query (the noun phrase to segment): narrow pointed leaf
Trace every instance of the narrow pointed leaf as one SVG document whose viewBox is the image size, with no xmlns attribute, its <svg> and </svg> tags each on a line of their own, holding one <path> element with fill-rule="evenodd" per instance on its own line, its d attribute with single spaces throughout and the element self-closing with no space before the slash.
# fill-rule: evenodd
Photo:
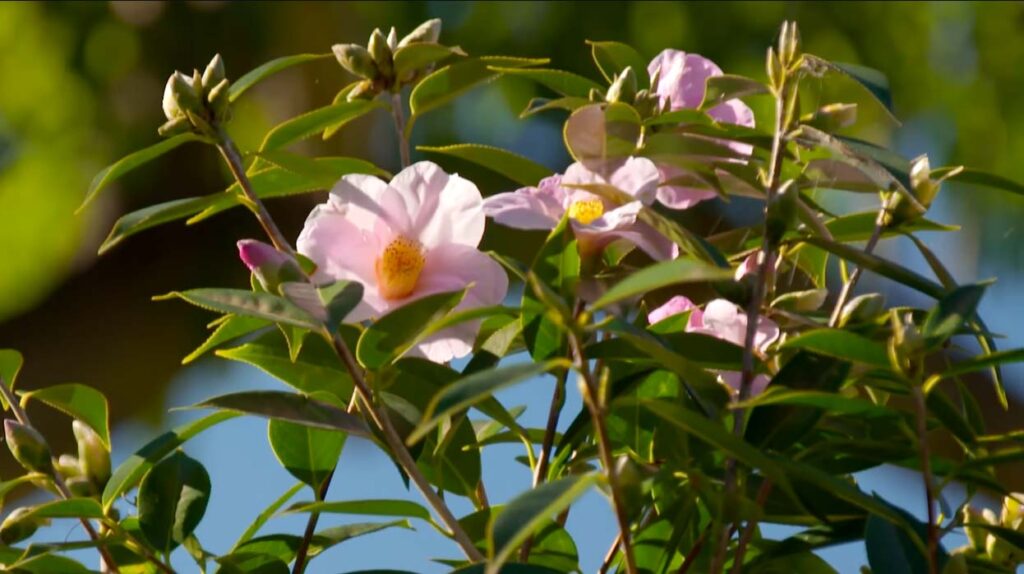
<svg viewBox="0 0 1024 574">
<path fill-rule="evenodd" d="M 638 89 L 647 89 L 650 85 L 647 69 L 647 61 L 632 47 L 624 43 L 613 41 L 591 41 L 586 41 L 591 47 L 593 60 L 606 80 L 610 83 L 627 67 L 631 67 L 638 80 Z"/>
<path fill-rule="evenodd" d="M 13 390 L 18 374 L 20 371 L 24 361 L 22 354 L 18 351 L 13 349 L 0 349 L 0 378 L 7 387 Z M 0 404 L 5 412 L 9 407 L 5 395 L 0 394 Z"/>
<path fill-rule="evenodd" d="M 588 78 L 566 71 L 554 69 L 526 68 L 515 68 L 495 66 L 489 66 L 491 70 L 504 74 L 527 78 L 539 83 L 563 96 L 587 98 L 591 90 L 602 90 L 601 85 Z"/>
<path fill-rule="evenodd" d="M 430 152 L 453 156 L 480 165 L 498 173 L 523 186 L 534 186 L 542 179 L 549 176 L 553 173 L 550 169 L 524 157 L 500 148 L 479 144 L 457 144 L 446 146 L 417 146 L 418 151 Z"/>
<path fill-rule="evenodd" d="M 305 484 L 300 482 L 291 487 L 264 509 L 241 535 L 232 548 L 232 552 L 253 538 L 263 525 L 272 517 L 292 498 L 300 491 L 305 488 Z"/>
<path fill-rule="evenodd" d="M 789 339 L 783 344 L 783 348 L 801 349 L 836 358 L 854 361 L 877 367 L 888 368 L 890 364 L 887 352 L 883 344 L 854 333 L 837 329 L 816 329 L 801 334 L 796 337 Z"/>
<path fill-rule="evenodd" d="M 99 391 L 93 388 L 82 384 L 73 383 L 52 386 L 26 393 L 22 396 L 40 401 L 75 418 L 80 420 L 90 426 L 97 434 L 105 447 L 110 448 L 109 424 L 109 410 L 106 397 Z"/>
<path fill-rule="evenodd" d="M 233 102 L 254 85 L 272 75 L 291 67 L 304 63 L 329 59 L 333 57 L 332 53 L 324 54 L 301 54 L 283 57 L 272 60 L 248 72 L 232 82 L 229 88 L 229 99 Z"/>
<path fill-rule="evenodd" d="M 374 110 L 384 108 L 384 104 L 378 101 L 362 100 L 341 102 L 323 107 L 290 119 L 272 129 L 266 136 L 260 148 L 261 151 L 268 151 L 277 149 L 317 134 L 328 128 L 334 129 Z"/>
<path fill-rule="evenodd" d="M 670 261 L 660 262 L 633 273 L 610 289 L 592 305 L 592 309 L 599 309 L 631 298 L 640 296 L 654 290 L 677 284 L 699 282 L 732 280 L 733 273 L 731 269 L 721 268 L 687 257 L 681 257 Z"/>
<path fill-rule="evenodd" d="M 291 422 L 315 428 L 342 431 L 361 436 L 368 437 L 368 430 L 362 420 L 331 404 L 299 394 L 279 391 L 246 391 L 209 398 L 189 408 L 215 408 L 243 413 L 271 419 Z"/>
<path fill-rule="evenodd" d="M 161 141 L 156 144 L 135 152 L 122 158 L 113 164 L 103 169 L 93 178 L 82 204 L 78 209 L 79 212 L 86 207 L 108 186 L 129 172 L 186 143 L 200 140 L 200 136 L 190 133 L 185 133 Z"/>
<path fill-rule="evenodd" d="M 408 345 L 430 324 L 445 316 L 460 303 L 465 295 L 466 291 L 461 291 L 440 293 L 426 296 L 397 308 L 380 318 L 364 331 L 359 340 L 356 350 L 356 355 L 360 363 L 365 367 L 372 370 L 381 368 L 398 358 L 408 349 Z"/>
<path fill-rule="evenodd" d="M 336 514 L 416 518 L 428 522 L 432 521 L 430 513 L 425 507 L 413 501 L 394 499 L 370 499 L 363 500 L 297 503 L 286 510 L 284 514 L 318 512 L 322 514 Z"/>
<path fill-rule="evenodd" d="M 224 288 L 203 288 L 170 293 L 155 299 L 164 300 L 176 297 L 207 310 L 259 318 L 318 331 L 322 325 L 307 312 L 291 302 L 270 293 Z"/>
</svg>

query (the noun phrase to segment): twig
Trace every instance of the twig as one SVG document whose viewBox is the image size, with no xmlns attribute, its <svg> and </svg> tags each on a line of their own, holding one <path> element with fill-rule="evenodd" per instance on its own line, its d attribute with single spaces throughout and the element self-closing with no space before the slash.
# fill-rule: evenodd
<svg viewBox="0 0 1024 574">
<path fill-rule="evenodd" d="M 707 536 L 711 529 L 713 523 L 709 523 L 707 527 L 703 531 L 684 558 L 684 560 L 677 572 L 677 574 L 686 574 L 689 570 L 702 550 L 706 540 Z"/>
<path fill-rule="evenodd" d="M 410 166 L 410 151 L 409 142 L 405 134 L 405 123 L 401 93 L 400 91 L 395 91 L 391 97 L 391 107 L 399 149 L 402 169 Z"/>
<path fill-rule="evenodd" d="M 617 472 L 605 421 L 605 407 L 599 396 L 598 385 L 590 370 L 577 334 L 570 327 L 569 336 L 570 347 L 575 357 L 576 367 L 585 384 L 583 399 L 591 415 L 596 434 L 599 454 L 607 475 L 613 505 L 621 536 L 621 545 L 625 559 L 628 574 L 638 574 L 630 533 L 630 527 L 625 505 L 619 488 Z"/>
<path fill-rule="evenodd" d="M 746 550 L 757 526 L 758 521 L 756 516 L 747 521 L 739 539 L 733 562 L 732 574 L 741 574 L 743 569 L 743 561 Z M 763 507 L 773 487 L 773 482 L 769 479 L 765 479 L 758 491 L 757 502 L 757 507 Z"/>
<path fill-rule="evenodd" d="M 620 531 L 616 536 L 607 551 L 601 565 L 598 570 L 598 574 L 605 574 L 607 573 L 622 542 L 622 535 Z"/>
<path fill-rule="evenodd" d="M 924 483 L 926 497 L 928 522 L 927 527 L 927 541 L 929 574 L 938 574 L 937 560 L 938 540 L 938 531 L 936 522 L 935 501 L 935 493 L 930 461 L 930 450 L 927 437 L 927 411 L 924 393 L 919 385 L 914 385 L 913 394 L 916 417 L 916 427 L 921 455 L 922 478 Z"/>
<path fill-rule="evenodd" d="M 23 408 L 11 388 L 6 383 L 0 376 L 0 392 L 9 405 L 13 414 L 19 423 L 39 433 L 32 425 L 27 413 Z M 97 544 L 97 549 L 107 570 L 116 574 L 120 572 L 103 541 L 89 520 L 80 517 L 80 522 L 92 541 Z M 49 477 L 63 499 L 70 500 L 74 497 L 60 473 L 55 468 Z"/>
<path fill-rule="evenodd" d="M 484 558 L 445 503 L 432 488 L 409 452 L 386 412 L 374 405 L 372 392 L 364 379 L 363 372 L 346 344 L 339 335 L 323 334 L 329 340 L 352 380 L 366 413 L 381 431 L 389 450 L 404 471 L 409 476 L 448 529 L 467 557 L 474 562 L 482 562 Z M 247 198 L 250 208 L 276 247 L 285 253 L 294 254 L 294 250 L 281 233 L 253 189 L 241 163 L 241 157 L 229 135 L 220 129 L 218 147 Z"/>
<path fill-rule="evenodd" d="M 317 511 L 312 511 L 309 516 L 304 534 L 297 549 L 294 563 L 292 571 L 293 574 L 300 574 L 304 571 L 307 561 L 308 552 L 318 521 L 320 513 Z M 334 473 L 333 469 L 325 478 L 315 494 L 315 501 L 320 502 L 325 500 Z"/>
</svg>

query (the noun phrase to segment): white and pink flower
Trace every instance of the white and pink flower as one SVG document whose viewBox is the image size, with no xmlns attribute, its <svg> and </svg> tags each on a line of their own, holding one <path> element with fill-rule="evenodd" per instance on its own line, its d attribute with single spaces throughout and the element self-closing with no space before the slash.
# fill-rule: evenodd
<svg viewBox="0 0 1024 574">
<path fill-rule="evenodd" d="M 704 334 L 727 341 L 739 346 L 744 346 L 748 321 L 748 317 L 736 305 L 725 299 L 715 299 L 708 303 L 703 311 L 685 296 L 676 296 L 648 314 L 649 323 L 654 324 L 673 316 L 689 311 L 690 315 L 685 331 Z M 780 333 L 778 326 L 773 321 L 760 316 L 757 325 L 754 342 L 754 347 L 757 352 L 763 354 L 769 345 L 777 339 Z M 738 393 L 742 377 L 740 372 L 732 371 L 719 371 L 718 375 L 723 382 Z M 751 396 L 756 396 L 762 392 L 771 380 L 761 373 L 754 377 L 751 388 Z"/>
<path fill-rule="evenodd" d="M 501 304 L 507 292 L 508 278 L 502 267 L 477 248 L 484 232 L 485 220 L 480 192 L 472 182 L 446 173 L 433 162 L 418 162 L 398 173 L 389 183 L 369 175 L 347 175 L 332 188 L 327 202 L 316 207 L 308 218 L 297 242 L 298 251 L 318 264 L 315 281 L 346 280 L 356 281 L 364 285 L 364 299 L 348 317 L 349 321 L 360 321 L 380 316 L 413 300 L 436 293 L 470 288 L 457 310 Z M 471 321 L 440 332 L 418 346 L 416 352 L 437 363 L 468 355 L 480 324 Z"/>
<path fill-rule="evenodd" d="M 650 159 L 631 157 L 620 162 L 608 164 L 601 170 L 578 163 L 571 164 L 562 175 L 555 175 L 544 179 L 535 187 L 527 187 L 511 192 L 497 194 L 484 200 L 484 212 L 498 223 L 518 229 L 550 230 L 557 226 L 564 215 L 568 214 L 582 254 L 598 253 L 613 240 L 621 238 L 628 240 L 657 260 L 671 259 L 679 255 L 677 246 L 650 226 L 638 219 L 641 209 L 654 201 L 661 175 Z M 620 205 L 587 190 L 571 187 L 575 185 L 600 185 L 613 187 L 629 196 L 632 200 Z"/>
<path fill-rule="evenodd" d="M 659 99 L 664 110 L 698 109 L 705 98 L 707 78 L 724 75 L 722 71 L 714 62 L 700 55 L 667 48 L 653 59 L 648 66 L 648 71 L 653 79 L 657 74 L 657 81 L 652 90 Z M 715 190 L 670 184 L 671 180 L 688 175 L 685 169 L 673 165 L 659 164 L 664 184 L 658 191 L 658 201 L 668 207 L 675 209 L 686 209 L 702 201 L 712 199 L 718 195 Z M 708 115 L 719 122 L 754 128 L 755 122 L 752 110 L 739 99 L 731 99 L 707 110 Z M 748 156 L 752 153 L 752 147 L 747 144 L 728 142 L 728 146 L 739 155 Z"/>
</svg>

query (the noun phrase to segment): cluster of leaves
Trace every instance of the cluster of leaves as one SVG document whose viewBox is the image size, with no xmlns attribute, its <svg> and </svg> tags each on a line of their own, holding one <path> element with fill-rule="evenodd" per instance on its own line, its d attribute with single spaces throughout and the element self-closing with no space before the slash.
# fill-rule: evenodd
<svg viewBox="0 0 1024 574">
<path fill-rule="evenodd" d="M 968 376 L 988 371 L 1005 405 L 999 365 L 1024 359 L 1024 350 L 998 351 L 976 310 L 986 284 L 960 285 L 915 232 L 955 230 L 924 217 L 944 178 L 1022 191 L 997 176 L 956 167 L 938 167 L 833 133 L 855 119 L 856 106 L 839 102 L 808 110 L 820 82 L 852 77 L 886 106 L 890 98 L 880 74 L 801 53 L 794 25 L 784 27 L 778 48 L 769 51 L 766 81 L 730 75 L 711 76 L 699 107 L 671 111 L 658 104 L 644 58 L 624 43 L 592 42 L 593 57 L 603 82 L 548 67 L 546 60 L 470 56 L 438 43 L 439 23 L 427 23 L 404 40 L 375 31 L 368 46 L 335 46 L 340 64 L 359 77 L 330 104 L 287 121 L 270 131 L 247 166 L 221 129 L 231 103 L 257 82 L 282 69 L 332 55 L 287 56 L 228 83 L 218 57 L 203 75 L 172 76 L 169 139 L 122 159 L 95 177 L 87 201 L 125 173 L 190 140 L 217 145 L 238 180 L 221 193 L 154 205 L 119 218 L 101 252 L 149 227 L 185 218 L 191 224 L 241 204 L 252 210 L 272 234 L 261 200 L 324 189 L 348 173 L 383 174 L 369 162 L 347 157 L 308 158 L 284 150 L 290 143 L 318 135 L 330 138 L 356 117 L 389 106 L 406 139 L 418 117 L 503 74 L 535 80 L 556 97 L 532 101 L 522 116 L 568 110 L 564 144 L 580 162 L 640 156 L 686 169 L 687 185 L 764 202 L 764 222 L 706 237 L 697 236 L 660 208 L 645 206 L 638 217 L 678 245 L 680 257 L 656 264 L 616 242 L 597 259 L 582 254 L 567 217 L 552 231 L 532 262 L 492 254 L 524 288 L 514 304 L 455 312 L 465 290 L 424 296 L 367 324 L 344 322 L 363 296 L 362 285 L 346 282 L 312 286 L 313 263 L 300 256 L 282 275 L 255 274 L 251 289 L 201 288 L 169 295 L 217 313 L 210 336 L 185 362 L 208 353 L 261 368 L 291 387 L 286 391 L 249 391 L 211 398 L 195 406 L 218 411 L 158 437 L 110 472 L 106 400 L 86 386 L 64 385 L 21 394 L 22 402 L 35 399 L 75 416 L 80 455 L 56 460 L 17 405 L 12 385 L 20 360 L 13 352 L 0 356 L 6 405 L 20 421 L 8 424 L 8 445 L 30 473 L 0 486 L 2 493 L 25 482 L 57 494 L 62 500 L 18 509 L 0 527 L 5 567 L 26 572 L 85 570 L 59 553 L 96 545 L 109 571 L 169 571 L 169 553 L 182 546 L 204 571 L 211 563 L 223 572 L 299 572 L 311 558 L 354 536 L 423 522 L 452 537 L 466 557 L 443 561 L 460 572 L 572 572 L 580 569 L 576 546 L 565 525 L 575 500 L 592 489 L 606 493 L 615 508 L 620 530 L 601 569 L 628 572 L 833 572 L 814 551 L 863 539 L 872 572 L 1010 573 L 1024 556 L 1019 500 L 996 479 L 996 467 L 1024 456 L 1018 434 L 989 435 Z M 210 553 L 193 534 L 212 490 L 206 470 L 179 449 L 194 435 L 240 414 L 268 418 L 270 447 L 298 483 L 262 512 L 228 552 Z M 324 493 L 350 434 L 375 442 L 415 484 L 432 508 L 401 500 L 326 500 Z M 743 345 L 688 330 L 688 313 L 648 325 L 646 311 L 676 292 L 717 295 L 745 308 L 751 326 L 762 316 L 780 325 L 782 335 L 762 353 L 753 349 L 750 327 Z M 490 505 L 481 477 L 481 450 L 499 443 L 521 443 L 535 483 L 507 504 Z M 885 464 L 920 472 L 930 517 L 923 523 L 890 502 L 860 490 L 852 474 Z M 524 185 L 534 185 L 551 171 L 510 152 L 487 146 L 459 144 L 420 150 L 480 164 Z M 481 324 L 472 355 L 461 369 L 408 356 L 409 349 L 441 330 L 474 321 Z M 549 428 L 526 428 L 518 421 L 524 407 L 501 404 L 494 392 L 545 376 L 555 380 Z M 934 299 L 926 308 L 887 308 L 880 294 L 850 295 L 861 272 L 875 273 Z M 752 128 L 720 123 L 706 112 L 720 103 L 744 97 L 775 99 L 775 117 Z M 43 520 L 73 518 L 101 526 L 90 542 L 18 546 Z M 879 240 L 908 236 L 935 272 L 933 280 L 872 253 Z M 820 205 L 822 197 L 845 193 L 878 194 L 881 205 L 869 213 L 833 214 Z M 257 533 L 281 511 L 311 516 L 306 535 Z M 584 407 L 560 433 L 556 431 L 570 376 L 577 376 Z M 321 513 L 379 516 L 391 520 L 314 530 Z M 1002 517 L 979 514 L 969 506 L 979 492 L 1007 496 Z M 941 545 L 941 536 L 957 529 L 970 533 L 972 545 L 952 553 Z M 771 523 L 804 528 L 780 541 L 763 537 L 757 525 Z M 470 500 L 477 510 L 455 518 L 437 492 Z M 949 352 L 961 339 L 978 341 L 979 355 L 953 363 Z M 942 494 L 951 483 L 965 487 L 967 499 L 952 509 Z M 623 192 L 610 185 L 591 185 L 586 190 L 617 204 Z M 720 372 L 742 372 L 739 397 L 720 381 Z M 735 266 L 760 253 L 757 269 L 736 280 Z M 950 438 L 956 453 L 931 453 L 930 439 Z M 766 391 L 751 397 L 748 386 L 755 375 L 771 379 Z M 307 486 L 314 500 L 285 506 Z M 409 87 L 409 121 L 403 118 L 402 88 Z M 135 504 L 115 504 L 137 487 Z M 751 146 L 742 158 L 727 143 Z"/>
</svg>

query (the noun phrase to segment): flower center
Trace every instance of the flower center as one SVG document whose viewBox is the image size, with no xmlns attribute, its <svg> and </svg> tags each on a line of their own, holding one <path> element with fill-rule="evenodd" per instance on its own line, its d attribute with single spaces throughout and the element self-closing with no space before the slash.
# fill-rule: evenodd
<svg viewBox="0 0 1024 574">
<path fill-rule="evenodd" d="M 603 215 L 604 211 L 604 203 L 599 199 L 575 200 L 570 206 L 568 212 L 569 217 L 583 224 L 589 224 Z"/>
<path fill-rule="evenodd" d="M 378 281 L 380 295 L 386 299 L 401 299 L 411 294 L 414 290 L 425 262 L 425 258 L 419 245 L 415 242 L 404 237 L 398 237 L 389 243 L 375 263 L 375 270 Z"/>
</svg>

